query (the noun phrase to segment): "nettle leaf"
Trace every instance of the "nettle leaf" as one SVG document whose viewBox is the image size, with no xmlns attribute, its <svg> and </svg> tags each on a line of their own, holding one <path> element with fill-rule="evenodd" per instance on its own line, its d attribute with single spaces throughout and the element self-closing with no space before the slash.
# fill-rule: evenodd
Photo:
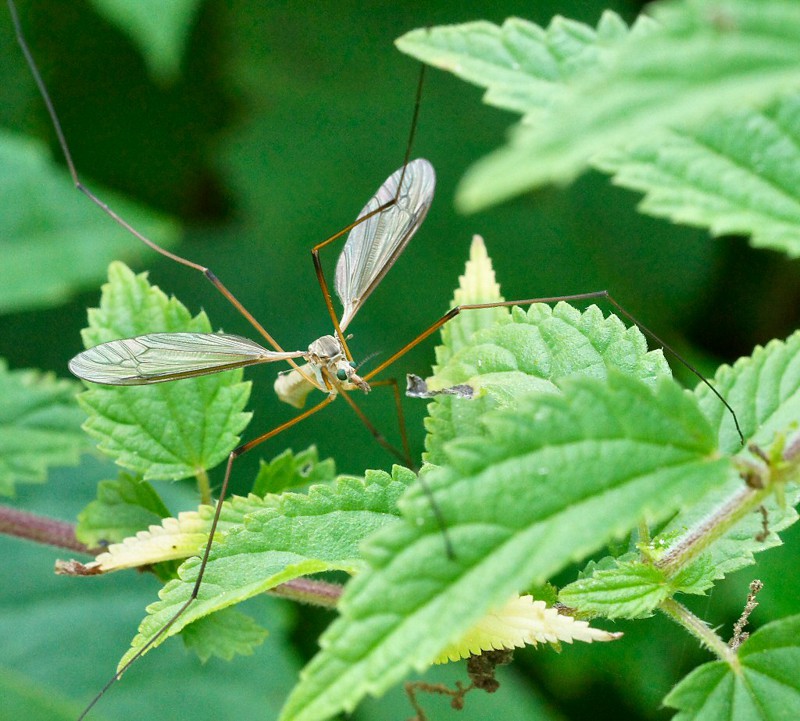
<svg viewBox="0 0 800 721">
<path fill-rule="evenodd" d="M 625 558 L 614 559 L 606 558 L 600 563 L 588 565 L 586 574 L 578 580 L 565 586 L 559 593 L 559 601 L 575 609 L 583 616 L 603 616 L 611 619 L 622 618 L 632 619 L 650 617 L 661 603 L 678 592 L 684 593 L 701 594 L 712 585 L 708 579 L 710 560 L 708 556 L 703 556 L 690 566 L 671 577 L 649 560 L 645 561 L 635 558 L 635 554 L 626 554 Z"/>
<path fill-rule="evenodd" d="M 440 380 L 438 375 L 456 353 L 469 345 L 473 334 L 479 330 L 491 327 L 509 317 L 509 309 L 504 307 L 464 311 L 444 325 L 440 331 L 442 342 L 435 349 L 436 364 L 433 369 L 433 376 L 426 381 L 429 389 L 438 390 L 448 386 L 447 380 Z M 482 238 L 475 235 L 470 246 L 470 255 L 453 296 L 451 308 L 466 304 L 486 303 L 504 300 L 497 282 L 492 264 Z M 440 397 L 428 404 L 428 415 L 425 420 L 425 426 L 428 432 L 426 439 L 426 451 L 423 457 L 425 461 L 436 463 L 441 443 L 455 436 L 453 412 L 453 406 L 448 397 Z"/>
<path fill-rule="evenodd" d="M 711 118 L 697 130 L 671 130 L 660 133 L 656 139 L 649 136 L 634 145 L 602 156 L 595 166 L 613 174 L 615 184 L 644 192 L 646 196 L 639 207 L 642 212 L 690 225 L 708 228 L 713 235 L 739 234 L 752 236 L 752 245 L 784 251 L 792 257 L 800 256 L 800 196 L 798 192 L 800 157 L 800 96 L 792 95 L 781 99 L 762 111 L 749 108 Z"/>
<path fill-rule="evenodd" d="M 508 650 L 547 643 L 559 648 L 561 643 L 572 643 L 576 641 L 591 643 L 598 641 L 605 642 L 617 640 L 623 633 L 612 633 L 590 627 L 587 621 L 577 619 L 560 608 L 548 607 L 543 600 L 534 599 L 531 595 L 514 597 L 502 607 L 492 610 L 461 638 L 446 647 L 433 662 L 437 664 L 467 659 L 487 651 Z"/>
<path fill-rule="evenodd" d="M 239 436 L 252 415 L 243 411 L 249 396 L 251 383 L 242 381 L 242 369 L 207 376 L 146 386 L 126 387 L 93 386 L 78 398 L 89 416 L 83 428 L 98 442 L 99 449 L 113 456 L 118 464 L 143 476 L 145 480 L 174 480 L 196 475 L 224 460 L 239 441 Z M 104 284 L 100 307 L 89 310 L 89 326 L 82 333 L 85 346 L 90 347 L 103 342 L 149 333 L 181 331 L 210 332 L 210 323 L 203 312 L 194 317 L 176 298 L 168 298 L 159 288 L 148 283 L 146 274 L 136 275 L 122 263 L 114 262 L 109 267 L 109 283 Z"/>
<path fill-rule="evenodd" d="M 0 495 L 14 495 L 16 483 L 39 483 L 45 481 L 49 467 L 77 464 L 81 453 L 89 451 L 90 446 L 80 427 L 82 414 L 75 401 L 75 395 L 80 386 L 73 381 L 57 378 L 52 374 L 31 370 L 8 370 L 6 360 L 0 359 L 0 480 Z"/>
<path fill-rule="evenodd" d="M 771 721 L 800 718 L 800 614 L 770 623 L 757 631 L 743 644 L 731 662 L 717 661 L 700 666 L 679 683 L 664 699 L 664 704 L 678 710 L 675 721 Z"/>
<path fill-rule="evenodd" d="M 167 4 L 159 0 L 139 0 L 133 3 L 123 0 L 92 0 L 97 11 L 119 27 L 139 48 L 151 73 L 156 78 L 165 81 L 174 80 L 179 74 L 181 61 L 195 19 L 200 10 L 201 0 L 173 0 Z"/>
<path fill-rule="evenodd" d="M 671 595 L 671 590 L 664 573 L 652 564 L 635 561 L 618 564 L 615 568 L 597 570 L 591 576 L 580 579 L 562 588 L 559 594 L 559 601 L 583 613 L 611 618 L 641 618 L 650 616 L 660 603 Z"/>
<path fill-rule="evenodd" d="M 334 480 L 336 473 L 334 460 L 330 458 L 319 461 L 317 447 L 313 445 L 307 449 L 295 454 L 289 448 L 268 462 L 261 459 L 260 468 L 251 492 L 256 495 L 263 496 L 269 493 L 279 493 L 285 490 L 314 483 L 324 483 Z"/>
<path fill-rule="evenodd" d="M 197 619 L 267 591 L 280 584 L 301 576 L 333 570 L 354 573 L 363 567 L 359 545 L 379 528 L 397 523 L 397 499 L 416 479 L 416 474 L 396 465 L 391 475 L 378 471 L 370 471 L 364 480 L 342 476 L 333 486 L 314 485 L 306 495 L 289 493 L 270 499 L 274 505 L 246 515 L 242 524 L 215 537 L 198 597 L 187 610 L 150 648 L 156 646 Z M 200 558 L 194 557 L 185 562 L 178 571 L 179 578 L 167 584 L 160 593 L 160 600 L 150 606 L 129 651 L 120 662 L 120 668 L 142 647 L 149 644 L 189 597 L 196 581 Z"/>
<path fill-rule="evenodd" d="M 116 258 L 137 259 L 149 252 L 142 244 L 131 242 L 130 234 L 99 212 L 76 191 L 66 170 L 52 162 L 44 144 L 0 130 L 0 195 L 3 200 L 3 212 L 0 216 L 0 252 L 4 260 L 0 267 L 0 311 L 7 312 L 56 305 L 65 301 L 77 290 L 96 284 L 105 274 L 108 263 Z M 180 232 L 175 222 L 125 200 L 108 190 L 95 188 L 106 201 L 143 233 L 166 248 L 177 242 Z"/>
<path fill-rule="evenodd" d="M 713 380 L 715 386 L 736 411 L 746 442 L 754 442 L 766 450 L 779 437 L 795 437 L 799 431 L 800 413 L 800 331 L 783 341 L 774 340 L 764 347 L 757 347 L 751 356 L 739 359 L 733 366 L 721 366 Z M 709 583 L 754 563 L 753 554 L 781 545 L 778 533 L 796 522 L 798 515 L 794 507 L 800 500 L 800 486 L 796 483 L 786 488 L 783 500 L 773 496 L 764 499 L 762 511 L 755 511 L 747 516 L 708 548 L 710 562 L 699 569 Z M 702 521 L 712 510 L 719 508 L 743 488 L 744 480 L 735 476 L 728 483 L 711 491 L 697 503 L 678 514 L 654 540 L 655 548 L 664 545 Z M 732 454 L 743 450 L 729 413 L 705 385 L 698 385 L 694 392 L 705 415 L 718 435 L 722 449 Z"/>
<path fill-rule="evenodd" d="M 199 619 L 184 629 L 183 638 L 186 646 L 192 650 L 205 662 L 214 657 L 230 660 L 237 655 L 252 655 L 256 647 L 264 641 L 268 634 L 267 630 L 250 617 L 232 608 L 228 608 L 215 614 Z"/>
<path fill-rule="evenodd" d="M 122 472 L 117 480 L 102 481 L 98 485 L 97 499 L 93 501 L 79 514 L 76 529 L 76 537 L 90 548 L 106 543 L 118 542 L 153 524 L 170 515 L 169 511 L 151 485 L 126 473 Z"/>
<path fill-rule="evenodd" d="M 215 510 L 215 506 L 201 505 L 198 510 L 181 512 L 176 518 L 171 517 L 163 518 L 160 523 L 150 525 L 146 530 L 134 530 L 135 534 L 124 538 L 121 542 L 112 544 L 105 553 L 98 555 L 94 561 L 82 567 L 95 573 L 102 573 L 151 565 L 177 559 L 184 559 L 201 553 L 206 546 Z M 274 498 L 263 498 L 251 494 L 246 497 L 233 495 L 223 503 L 217 528 L 217 534 L 222 534 L 231 529 L 240 526 L 248 514 L 269 506 L 275 502 Z"/>
<path fill-rule="evenodd" d="M 487 435 L 455 440 L 448 448 L 448 465 L 426 473 L 426 481 L 444 520 L 456 555 L 448 558 L 429 497 L 415 485 L 402 500 L 403 522 L 391 524 L 370 538 L 361 549 L 371 566 L 350 582 L 340 602 L 341 615 L 321 637 L 322 651 L 311 661 L 281 717 L 295 721 L 327 718 L 343 710 L 351 710 L 365 694 L 380 694 L 413 669 L 420 670 L 491 609 L 499 606 L 520 589 L 544 582 L 561 569 L 624 534 L 644 516 L 657 523 L 727 479 L 732 473 L 729 461 L 716 455 L 716 438 L 692 396 L 664 378 L 652 388 L 641 381 L 614 372 L 606 380 L 576 378 L 560 381 L 561 393 L 529 395 L 519 400 L 516 408 L 497 409 L 485 417 Z"/>
<path fill-rule="evenodd" d="M 781 544 L 778 533 L 796 521 L 798 514 L 793 507 L 800 499 L 800 488 L 795 484 L 787 489 L 783 498 L 768 497 L 762 505 L 762 510 L 751 513 L 708 547 L 707 552 L 670 579 L 652 565 L 612 559 L 601 568 L 590 567 L 588 576 L 562 589 L 560 600 L 584 612 L 611 617 L 634 617 L 651 612 L 661 601 L 677 592 L 701 594 L 726 575 L 754 563 L 753 554 Z M 771 426 L 771 433 L 792 434 L 800 414 L 797 394 L 800 374 L 794 367 L 800 346 L 800 337 L 794 335 L 785 343 L 775 341 L 765 348 L 757 348 L 752 357 L 740 359 L 734 366 L 721 368 L 714 382 L 718 388 L 736 407 L 746 438 L 773 439 L 760 429 L 762 425 Z M 681 511 L 651 543 L 654 553 L 666 549 L 691 528 L 696 526 L 744 489 L 744 480 L 734 477 L 718 488 L 714 488 L 696 503 Z M 696 390 L 703 407 L 717 428 L 732 422 L 728 413 L 706 386 Z M 734 400 L 745 399 L 749 402 L 740 408 Z"/>
<path fill-rule="evenodd" d="M 627 36 L 629 27 L 615 12 L 605 10 L 596 30 L 584 24 L 558 16 L 554 17 L 546 29 L 520 18 L 509 18 L 500 26 L 484 21 L 420 29 L 409 32 L 395 42 L 401 51 L 433 66 L 451 72 L 461 79 L 487 89 L 483 99 L 486 104 L 525 114 L 535 114 L 537 110 L 545 110 L 584 72 L 603 62 L 603 54 Z M 650 21 L 645 15 L 638 22 L 646 27 Z"/>
<path fill-rule="evenodd" d="M 615 315 L 605 316 L 596 305 L 582 312 L 565 303 L 559 303 L 553 308 L 544 304 L 535 304 L 526 311 L 517 308 L 502 322 L 473 334 L 470 345 L 452 356 L 435 377 L 436 384 L 447 386 L 465 383 L 476 389 L 478 397 L 469 400 L 447 397 L 436 399 L 436 409 L 428 423 L 427 460 L 433 463 L 442 463 L 444 445 L 453 438 L 480 432 L 482 418 L 490 408 L 514 405 L 519 397 L 531 392 L 556 390 L 555 381 L 579 375 L 603 379 L 609 369 L 617 369 L 652 384 L 660 377 L 670 376 L 669 367 L 660 350 L 648 351 L 646 339 L 636 327 L 627 328 Z"/>
<path fill-rule="evenodd" d="M 504 300 L 489 256 L 482 236 L 474 235 L 464 273 L 460 277 L 450 308 L 463 305 L 497 302 Z M 470 344 L 471 336 L 479 330 L 492 327 L 496 322 L 506 319 L 510 311 L 504 307 L 489 308 L 464 311 L 444 325 L 440 330 L 442 342 L 435 349 L 436 364 L 433 369 L 434 379 L 429 379 L 428 386 L 436 390 L 435 378 L 442 366 L 446 365 L 453 355 Z"/>
<path fill-rule="evenodd" d="M 800 50 L 800 7 L 788 0 L 755 5 L 747 0 L 727 0 L 711 7 L 705 0 L 684 0 L 651 5 L 654 22 L 640 22 L 627 34 L 619 18 L 606 15 L 597 30 L 558 19 L 547 31 L 516 21 L 490 33 L 484 24 L 478 33 L 474 24 L 415 32 L 400 48 L 430 64 L 468 69 L 465 75 L 474 82 L 485 65 L 529 75 L 528 82 L 519 84 L 526 92 L 503 91 L 503 82 L 512 83 L 515 78 L 502 78 L 502 72 L 489 73 L 490 90 L 498 82 L 501 89 L 492 94 L 492 101 L 527 115 L 510 136 L 510 143 L 470 168 L 458 192 L 458 202 L 465 210 L 476 210 L 545 183 L 569 181 L 593 160 L 617 148 L 624 148 L 634 139 L 650 138 L 649 147 L 659 144 L 664 130 L 697 127 L 715 114 L 736 108 L 761 106 L 800 86 L 800 73 L 794 60 Z M 559 25 L 569 28 L 571 42 L 554 42 L 567 34 Z M 455 46 L 460 54 L 454 62 L 451 49 Z M 492 42 L 480 41 L 493 35 Z"/>
<path fill-rule="evenodd" d="M 777 435 L 796 432 L 800 418 L 800 332 L 795 332 L 784 341 L 774 340 L 763 347 L 757 346 L 751 356 L 739 359 L 733 366 L 721 366 L 714 378 L 714 385 L 736 412 L 745 440 L 767 448 Z M 698 385 L 695 392 L 704 414 L 718 433 L 720 446 L 724 452 L 735 453 L 742 448 L 729 413 L 705 386 Z"/>
</svg>

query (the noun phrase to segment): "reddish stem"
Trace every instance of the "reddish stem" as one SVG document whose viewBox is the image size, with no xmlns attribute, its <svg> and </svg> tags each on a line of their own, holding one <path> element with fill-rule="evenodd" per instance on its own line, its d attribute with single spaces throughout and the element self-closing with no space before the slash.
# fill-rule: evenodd
<svg viewBox="0 0 800 721">
<path fill-rule="evenodd" d="M 105 549 L 90 549 L 76 538 L 74 524 L 34 514 L 5 506 L 0 506 L 0 533 L 33 541 L 39 543 L 90 555 L 96 555 Z"/>
</svg>

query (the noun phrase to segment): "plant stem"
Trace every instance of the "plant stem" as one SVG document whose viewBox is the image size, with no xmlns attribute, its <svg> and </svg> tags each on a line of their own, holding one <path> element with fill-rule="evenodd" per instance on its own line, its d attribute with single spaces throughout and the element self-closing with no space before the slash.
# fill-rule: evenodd
<svg viewBox="0 0 800 721">
<path fill-rule="evenodd" d="M 720 637 L 701 619 L 695 615 L 687 608 L 673 599 L 667 599 L 660 604 L 659 609 L 700 641 L 706 647 L 720 659 L 734 667 L 738 667 L 738 657 Z"/>
<path fill-rule="evenodd" d="M 90 549 L 75 538 L 75 524 L 38 515 L 0 505 L 0 533 L 71 551 L 95 556 L 105 551 L 105 548 Z M 296 601 L 328 608 L 335 608 L 343 590 L 342 585 L 302 578 L 297 578 L 280 585 L 270 590 L 269 594 Z"/>
<path fill-rule="evenodd" d="M 645 546 L 650 543 L 651 539 L 650 536 L 650 532 L 648 524 L 643 520 L 639 522 L 638 527 L 639 543 L 641 546 Z"/>
<path fill-rule="evenodd" d="M 200 469 L 195 474 L 198 490 L 200 495 L 201 503 L 207 505 L 213 505 L 213 501 L 212 497 L 209 477 L 205 469 Z"/>
<path fill-rule="evenodd" d="M 68 550 L 91 555 L 96 555 L 105 549 L 91 549 L 76 539 L 74 525 L 68 522 L 37 515 L 5 506 L 0 506 L 0 533 Z"/>
<path fill-rule="evenodd" d="M 303 603 L 329 608 L 335 608 L 343 591 L 343 586 L 336 584 L 302 578 L 298 578 L 280 585 L 270 590 L 269 594 L 275 596 Z"/>
<path fill-rule="evenodd" d="M 659 559 L 655 565 L 665 571 L 668 577 L 674 575 L 696 558 L 710 545 L 724 535 L 743 518 L 756 510 L 771 492 L 767 489 L 756 489 L 744 486 L 724 503 L 699 521 L 681 537 L 675 541 L 667 552 Z"/>
</svg>

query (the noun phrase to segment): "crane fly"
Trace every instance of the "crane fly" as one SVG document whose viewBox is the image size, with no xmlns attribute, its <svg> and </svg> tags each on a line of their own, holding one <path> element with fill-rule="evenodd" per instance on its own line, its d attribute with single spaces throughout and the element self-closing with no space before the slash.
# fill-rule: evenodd
<svg viewBox="0 0 800 721">
<path fill-rule="evenodd" d="M 311 343 L 306 350 L 285 351 L 275 344 L 276 349 L 270 350 L 247 338 L 223 333 L 156 333 L 104 343 L 77 354 L 69 363 L 69 369 L 76 376 L 87 381 L 109 385 L 143 385 L 184 379 L 258 364 L 302 359 L 304 364 L 278 376 L 274 386 L 280 399 L 296 407 L 302 407 L 309 392 L 316 388 L 333 396 L 352 390 L 371 391 L 368 382 L 359 375 L 346 343 L 344 332 L 369 295 L 379 283 L 423 222 L 432 202 L 435 186 L 435 171 L 427 160 L 417 159 L 403 166 L 389 177 L 361 212 L 345 243 L 336 267 L 335 289 L 344 309 L 341 319 L 337 320 L 335 334 L 322 336 Z"/>
</svg>

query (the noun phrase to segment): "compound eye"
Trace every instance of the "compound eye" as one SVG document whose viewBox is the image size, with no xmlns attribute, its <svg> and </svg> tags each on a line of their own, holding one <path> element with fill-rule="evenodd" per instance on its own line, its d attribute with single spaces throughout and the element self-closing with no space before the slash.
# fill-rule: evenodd
<svg viewBox="0 0 800 721">
<path fill-rule="evenodd" d="M 350 362 L 349 360 L 349 364 L 354 370 L 357 366 L 356 362 L 351 360 Z"/>
<path fill-rule="evenodd" d="M 340 369 L 336 371 L 336 376 L 339 381 L 346 381 L 347 379 L 347 374 L 345 370 L 344 369 Z"/>
</svg>

